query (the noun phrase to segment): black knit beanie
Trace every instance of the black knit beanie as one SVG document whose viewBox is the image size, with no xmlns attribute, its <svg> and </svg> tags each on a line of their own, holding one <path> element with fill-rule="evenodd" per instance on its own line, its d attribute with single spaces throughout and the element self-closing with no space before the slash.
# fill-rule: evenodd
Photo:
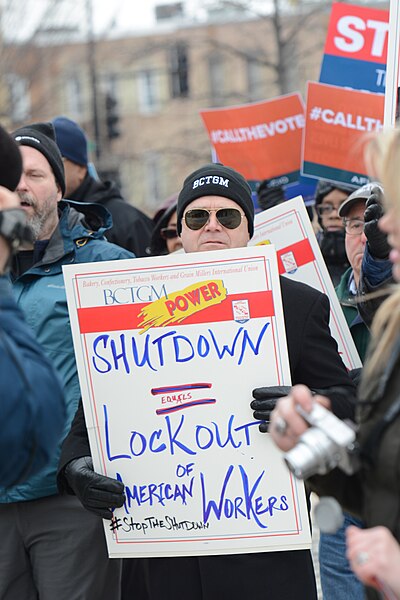
<svg viewBox="0 0 400 600">
<path fill-rule="evenodd" d="M 242 208 L 247 218 L 249 235 L 252 237 L 254 232 L 254 206 L 250 186 L 241 174 L 229 167 L 223 165 L 219 163 L 205 165 L 196 170 L 185 179 L 182 189 L 178 197 L 177 210 L 177 230 L 180 235 L 182 228 L 182 219 L 185 208 L 194 200 L 200 197 L 207 196 L 221 196 L 232 200 Z"/>
<path fill-rule="evenodd" d="M 336 189 L 350 195 L 356 188 L 352 186 L 342 183 L 336 183 L 325 180 L 319 180 L 317 186 L 315 193 L 315 205 L 317 206 L 321 204 L 326 195 L 327 195 Z"/>
<path fill-rule="evenodd" d="M 55 140 L 56 140 L 54 126 L 49 122 L 45 123 L 35 123 L 20 128 L 13 132 L 12 136 L 19 145 L 29 146 L 37 150 L 43 154 L 49 163 L 62 192 L 63 197 L 65 193 L 65 180 L 64 167 L 62 157 Z"/>
<path fill-rule="evenodd" d="M 14 191 L 18 184 L 22 173 L 22 158 L 18 147 L 11 136 L 0 126 L 0 185 L 5 187 L 12 191 Z"/>
</svg>

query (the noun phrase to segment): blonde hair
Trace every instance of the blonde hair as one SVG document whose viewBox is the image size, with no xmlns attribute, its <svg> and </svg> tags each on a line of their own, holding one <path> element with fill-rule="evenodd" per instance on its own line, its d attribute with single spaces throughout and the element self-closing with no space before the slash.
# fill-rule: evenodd
<svg viewBox="0 0 400 600">
<path fill-rule="evenodd" d="M 363 380 L 360 390 L 361 396 L 368 395 L 372 392 L 371 383 L 371 378 L 376 379 L 381 373 L 387 363 L 400 332 L 400 284 L 395 284 L 392 288 L 391 294 L 383 303 L 374 317 L 371 329 L 372 338 L 368 360 L 364 369 Z M 368 171 L 382 182 L 385 193 L 385 207 L 393 210 L 396 218 L 400 219 L 400 129 L 395 129 L 377 135 L 368 146 L 366 156 Z"/>
</svg>

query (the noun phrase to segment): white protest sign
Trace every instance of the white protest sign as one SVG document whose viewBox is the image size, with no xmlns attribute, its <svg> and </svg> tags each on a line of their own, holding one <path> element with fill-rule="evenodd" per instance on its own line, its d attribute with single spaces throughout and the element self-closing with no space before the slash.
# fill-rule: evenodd
<svg viewBox="0 0 400 600">
<path fill-rule="evenodd" d="M 255 233 L 248 245 L 274 244 L 277 252 L 279 273 L 287 277 L 307 284 L 326 294 L 330 301 L 330 325 L 331 333 L 338 345 L 339 354 L 349 370 L 363 366 L 361 362 L 322 255 L 302 198 L 299 196 L 256 215 L 255 220 Z"/>
<path fill-rule="evenodd" d="M 123 508 L 115 510 L 113 522 L 104 522 L 110 556 L 169 556 L 251 552 L 310 548 L 310 533 L 303 485 L 290 474 L 267 434 L 260 434 L 249 405 L 253 387 L 291 384 L 275 248 L 257 247 L 218 252 L 195 253 L 63 267 L 87 428 L 96 471 L 123 480 L 127 499 Z"/>
</svg>

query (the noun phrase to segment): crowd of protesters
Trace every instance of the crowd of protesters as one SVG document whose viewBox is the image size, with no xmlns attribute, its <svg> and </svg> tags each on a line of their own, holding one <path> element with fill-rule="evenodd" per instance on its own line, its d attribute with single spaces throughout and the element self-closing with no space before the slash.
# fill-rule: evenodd
<svg viewBox="0 0 400 600">
<path fill-rule="evenodd" d="M 218 163 L 202 165 L 176 185 L 180 192 L 168 198 L 153 220 L 126 201 L 115 183 L 99 181 L 90 173 L 87 138 L 80 126 L 67 117 L 56 117 L 51 122 L 28 124 L 9 134 L 0 129 L 1 167 L 15 178 L 8 184 L 0 171 L 0 341 L 2 385 L 11 378 L 16 384 L 2 406 L 5 426 L 0 438 L 0 448 L 10 448 L 11 460 L 0 462 L 0 600 L 115 600 L 236 599 L 317 600 L 317 588 L 310 550 L 167 558 L 109 559 L 101 519 L 111 519 L 114 509 L 124 504 L 124 484 L 94 471 L 85 421 L 62 272 L 62 265 L 245 247 L 253 235 L 255 206 L 250 186 L 239 172 Z M 344 526 L 334 534 L 320 536 L 320 568 L 324 600 L 362 599 L 365 585 L 370 599 L 386 593 L 400 599 L 400 538 L 398 477 L 400 452 L 398 382 L 400 304 L 398 291 L 400 244 L 400 195 L 396 162 L 400 157 L 400 133 L 377 136 L 368 155 L 373 183 L 359 189 L 321 180 L 315 194 L 315 211 L 319 225 L 318 241 L 362 361 L 367 358 L 365 371 L 348 374 L 329 330 L 329 300 L 323 293 L 281 276 L 280 279 L 292 388 L 269 386 L 249 390 L 252 410 L 262 433 L 268 430 L 282 451 L 293 447 L 308 426 L 295 409 L 298 403 L 307 411 L 319 400 L 339 418 L 358 422 L 361 468 L 351 477 L 336 469 L 324 477 L 310 477 L 306 489 L 337 497 L 344 510 Z M 266 180 L 258 185 L 258 208 L 265 210 L 286 201 L 283 194 Z M 2 225 L 8 210 L 24 216 L 12 234 Z"/>
</svg>

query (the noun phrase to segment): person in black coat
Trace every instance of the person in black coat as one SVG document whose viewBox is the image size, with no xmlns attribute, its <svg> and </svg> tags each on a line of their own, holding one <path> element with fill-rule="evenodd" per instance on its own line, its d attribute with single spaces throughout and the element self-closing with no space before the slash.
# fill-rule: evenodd
<svg viewBox="0 0 400 600">
<path fill-rule="evenodd" d="M 350 266 L 346 253 L 345 244 L 345 233 L 343 223 L 338 212 L 340 206 L 355 189 L 353 186 L 348 186 L 344 184 L 338 184 L 323 180 L 319 180 L 315 195 L 315 207 L 318 217 L 318 222 L 321 228 L 317 235 L 317 239 L 330 276 L 335 287 L 339 284 L 342 275 Z"/>
<path fill-rule="evenodd" d="M 126 202 L 116 184 L 112 181 L 99 181 L 92 177 L 88 170 L 87 138 L 84 132 L 77 123 L 65 117 L 57 117 L 52 121 L 56 132 L 56 141 L 64 160 L 66 183 L 66 191 L 65 198 L 80 202 L 99 203 L 106 207 L 111 214 L 113 221 L 113 226 L 106 234 L 107 240 L 132 252 L 138 257 L 146 256 L 146 249 L 149 245 L 152 229 L 152 220 L 140 210 Z"/>
<path fill-rule="evenodd" d="M 317 596 L 311 553 L 307 550 L 231 555 L 140 559 L 146 571 L 148 599 L 153 600 L 175 600 L 180 597 L 195 600 L 242 600 L 246 598 L 253 600 L 296 600 L 300 598 L 316 600 Z M 352 404 L 348 399 L 355 391 L 337 350 L 337 346 L 329 332 L 329 299 L 312 287 L 281 277 L 281 286 L 291 374 L 293 383 L 304 383 L 313 388 L 323 389 L 330 400 L 332 410 L 341 418 L 352 417 Z M 177 226 L 185 251 L 190 252 L 207 249 L 244 247 L 253 233 L 254 208 L 249 187 L 241 175 L 229 168 L 216 164 L 202 167 L 187 178 L 178 199 L 177 212 Z M 93 472 L 82 407 L 81 405 L 62 450 L 58 479 L 60 491 L 77 494 L 85 507 L 105 518 L 112 518 L 111 507 L 122 506 L 124 499 L 124 487 L 122 483 Z M 264 418 L 265 411 L 264 396 L 268 396 L 267 405 L 272 409 L 278 397 L 286 393 L 289 388 L 260 388 L 255 391 L 255 418 Z M 216 209 L 235 208 L 240 214 L 236 223 L 231 222 L 227 228 L 218 221 Z M 207 209 L 197 216 L 205 221 L 202 226 L 192 230 L 187 224 L 186 215 L 191 208 Z M 228 187 L 217 182 L 228 181 Z"/>
<path fill-rule="evenodd" d="M 176 202 L 175 202 L 166 209 L 156 221 L 153 228 L 150 245 L 148 249 L 148 254 L 151 256 L 157 256 L 171 253 L 181 249 L 182 245 L 180 238 L 177 231 L 176 220 Z"/>
</svg>

